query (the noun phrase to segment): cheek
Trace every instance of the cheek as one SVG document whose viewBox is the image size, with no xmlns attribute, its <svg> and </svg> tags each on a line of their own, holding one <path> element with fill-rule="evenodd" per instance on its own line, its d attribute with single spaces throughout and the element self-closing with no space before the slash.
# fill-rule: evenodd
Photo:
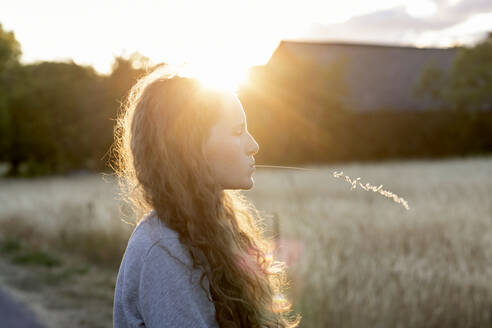
<svg viewBox="0 0 492 328">
<path fill-rule="evenodd" d="M 232 173 L 239 162 L 240 158 L 240 141 L 235 138 L 225 138 L 221 140 L 217 140 L 210 144 L 208 152 L 209 154 L 209 160 L 211 164 L 216 170 L 220 174 L 225 174 L 228 172 Z"/>
</svg>

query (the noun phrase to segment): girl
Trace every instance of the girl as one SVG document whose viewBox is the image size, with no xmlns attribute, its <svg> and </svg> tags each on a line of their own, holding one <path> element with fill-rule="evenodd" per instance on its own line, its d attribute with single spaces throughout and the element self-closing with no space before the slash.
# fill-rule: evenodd
<svg viewBox="0 0 492 328">
<path fill-rule="evenodd" d="M 284 267 L 281 262 L 271 262 L 271 243 L 262 236 L 262 219 L 257 211 L 237 189 L 251 189 L 254 184 L 254 156 L 259 150 L 258 144 L 248 131 L 245 113 L 238 98 L 232 93 L 208 89 L 195 79 L 172 73 L 164 67 L 140 79 L 130 92 L 117 121 L 114 146 L 116 162 L 114 166 L 125 196 L 132 206 L 139 221 L 129 240 L 118 274 L 114 298 L 114 328 L 140 327 L 297 327 L 301 317 L 291 318 L 287 315 L 291 305 L 282 295 L 286 284 Z"/>
</svg>

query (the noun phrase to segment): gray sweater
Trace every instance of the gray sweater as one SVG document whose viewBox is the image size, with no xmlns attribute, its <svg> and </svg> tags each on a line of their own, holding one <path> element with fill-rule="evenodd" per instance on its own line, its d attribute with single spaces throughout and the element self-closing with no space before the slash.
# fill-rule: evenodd
<svg viewBox="0 0 492 328">
<path fill-rule="evenodd" d="M 154 211 L 148 215 L 137 225 L 130 238 L 119 269 L 114 295 L 113 328 L 147 327 L 151 328 L 166 327 L 189 327 L 194 328 L 219 327 L 215 317 L 215 308 L 200 284 L 201 269 L 192 269 L 192 261 L 188 252 L 179 241 L 177 232 L 169 228 L 159 220 Z M 203 283 L 209 290 L 209 282 L 205 276 Z"/>
</svg>

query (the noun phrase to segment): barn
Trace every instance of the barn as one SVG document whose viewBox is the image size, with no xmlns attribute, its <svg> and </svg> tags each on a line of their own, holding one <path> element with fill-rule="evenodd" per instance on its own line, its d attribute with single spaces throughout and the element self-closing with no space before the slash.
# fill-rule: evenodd
<svg viewBox="0 0 492 328">
<path fill-rule="evenodd" d="M 423 110 L 434 105 L 434 101 L 427 97 L 420 97 L 415 95 L 414 89 L 426 67 L 432 66 L 444 71 L 449 70 L 457 54 L 458 48 L 421 48 L 405 46 L 347 43 L 294 41 L 281 41 L 266 65 L 271 67 L 282 63 L 285 58 L 297 58 L 310 61 L 320 65 L 327 65 L 345 62 L 344 74 L 343 79 L 350 95 L 344 98 L 343 102 L 346 107 L 359 112 L 364 112 L 381 109 L 389 110 L 410 111 Z"/>
</svg>

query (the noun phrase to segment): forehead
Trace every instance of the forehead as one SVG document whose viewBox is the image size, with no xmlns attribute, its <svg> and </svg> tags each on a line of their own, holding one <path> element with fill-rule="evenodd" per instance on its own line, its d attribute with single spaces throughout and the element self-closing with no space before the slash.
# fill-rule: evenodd
<svg viewBox="0 0 492 328">
<path fill-rule="evenodd" d="M 245 113 L 239 100 L 235 95 L 231 94 L 225 94 L 222 98 L 222 104 L 221 108 L 222 112 L 221 119 L 222 123 L 228 125 L 228 126 L 238 124 L 246 121 Z"/>
</svg>

